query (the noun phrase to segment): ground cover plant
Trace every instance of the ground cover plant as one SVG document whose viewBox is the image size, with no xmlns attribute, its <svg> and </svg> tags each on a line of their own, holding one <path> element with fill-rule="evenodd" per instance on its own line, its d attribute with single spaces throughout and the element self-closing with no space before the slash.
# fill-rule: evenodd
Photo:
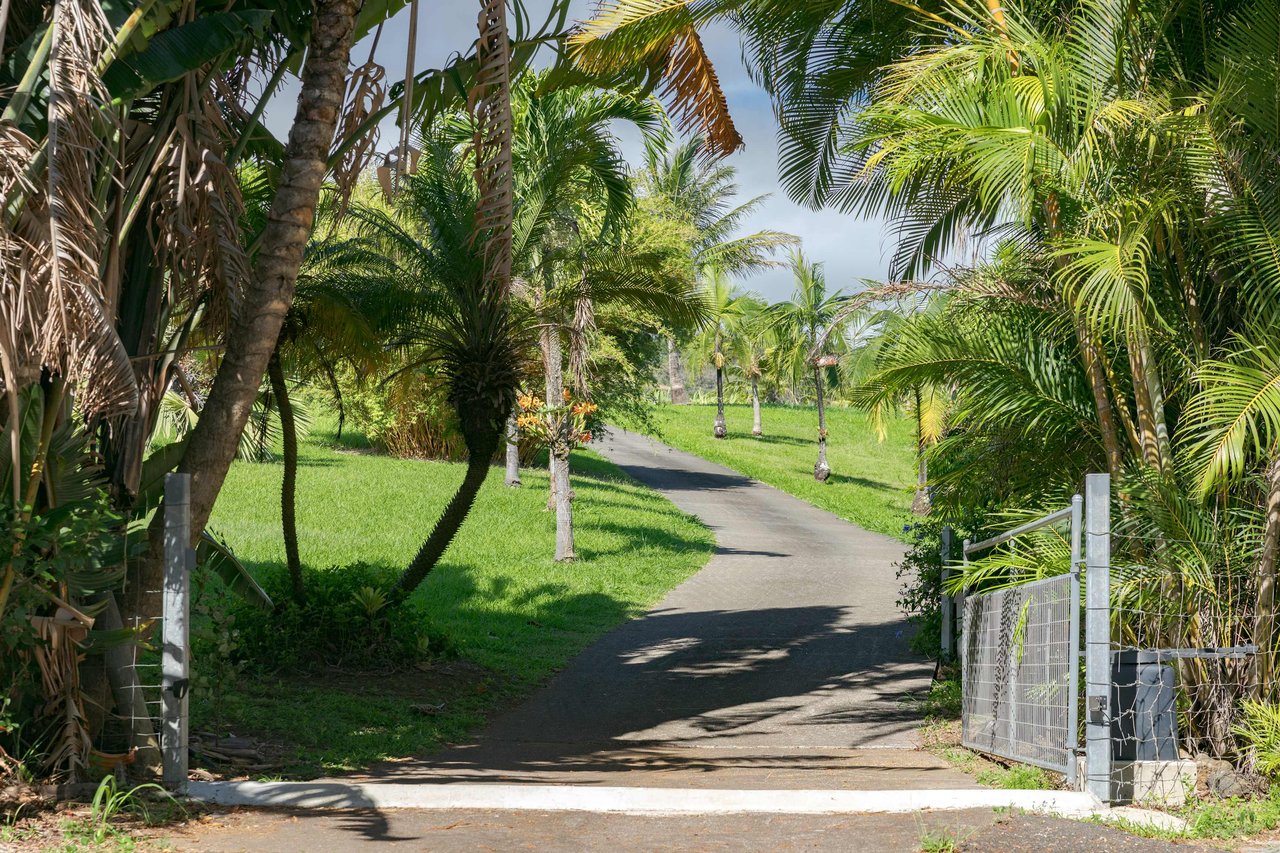
<svg viewBox="0 0 1280 853">
<path fill-rule="evenodd" d="M 762 415 L 764 436 L 752 437 L 752 408 L 746 405 L 726 405 L 727 440 L 714 439 L 711 426 L 715 418 L 715 405 L 662 406 L 653 413 L 651 433 L 672 446 L 726 466 L 768 484 L 870 530 L 901 538 L 911 518 L 910 511 L 915 480 L 914 422 L 908 417 L 887 417 L 885 441 L 881 441 L 867 415 L 857 409 L 833 407 L 827 410 L 828 436 L 827 456 L 833 472 L 825 483 L 813 480 L 813 461 L 816 444 L 816 410 L 810 406 L 765 406 Z"/>
<path fill-rule="evenodd" d="M 493 709 L 528 692 L 600 633 L 639 613 L 704 564 L 712 551 L 712 536 L 702 525 L 592 453 L 577 451 L 572 459 L 573 487 L 579 496 L 578 560 L 571 565 L 554 561 L 555 514 L 545 512 L 547 479 L 544 469 L 522 470 L 523 489 L 506 488 L 499 476 L 489 477 L 477 500 L 472 524 L 464 526 L 439 567 L 408 602 L 407 613 L 417 614 L 425 644 L 417 666 L 406 663 L 362 673 L 302 660 L 297 667 L 276 668 L 269 653 L 256 655 L 217 692 L 217 703 L 196 701 L 194 729 L 252 734 L 277 747 L 273 760 L 290 776 L 359 768 L 384 759 L 419 754 L 467 734 Z M 364 589 L 391 583 L 418 545 L 419 521 L 435 512 L 463 474 L 459 464 L 398 459 L 353 449 L 349 432 L 341 449 L 330 445 L 332 422 L 323 417 L 299 450 L 298 517 L 302 558 L 311 590 L 333 587 L 317 580 L 351 572 L 350 594 L 368 603 Z M 279 469 L 272 465 L 237 463 L 231 470 L 211 525 L 268 589 L 284 588 L 284 552 L 279 530 Z M 236 616 L 242 623 L 252 618 L 242 607 Z M 277 637 L 280 646 L 293 646 L 288 637 Z"/>
</svg>

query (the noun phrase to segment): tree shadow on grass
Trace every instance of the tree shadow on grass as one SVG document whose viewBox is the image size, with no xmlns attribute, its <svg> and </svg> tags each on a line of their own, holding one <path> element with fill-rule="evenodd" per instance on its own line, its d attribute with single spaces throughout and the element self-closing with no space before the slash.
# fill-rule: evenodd
<svg viewBox="0 0 1280 853">
<path fill-rule="evenodd" d="M 873 490 L 900 493 L 902 490 L 882 481 L 862 477 L 846 475 L 833 471 L 828 479 L 830 483 L 854 485 Z"/>
<path fill-rule="evenodd" d="M 763 436 L 758 436 L 745 435 L 741 438 L 748 439 L 765 444 L 777 444 L 803 447 L 805 446 L 813 448 L 815 455 L 817 451 L 817 444 L 816 439 L 805 439 L 782 435 L 772 435 L 767 432 Z M 815 434 L 816 432 L 816 422 L 815 424 Z"/>
</svg>

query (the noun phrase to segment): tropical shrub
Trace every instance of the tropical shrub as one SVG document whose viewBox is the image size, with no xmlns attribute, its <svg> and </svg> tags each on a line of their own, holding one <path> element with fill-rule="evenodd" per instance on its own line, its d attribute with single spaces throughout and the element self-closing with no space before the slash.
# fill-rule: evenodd
<svg viewBox="0 0 1280 853">
<path fill-rule="evenodd" d="M 240 665 L 257 673 L 298 672 L 333 666 L 375 670 L 387 670 L 454 653 L 455 649 L 449 637 L 426 626 L 428 618 L 414 603 L 397 603 L 388 593 L 395 579 L 393 572 L 367 564 L 359 563 L 306 573 L 307 597 L 303 603 L 268 610 L 239 599 L 228 600 L 227 611 L 236 632 L 234 643 L 220 650 L 206 646 L 206 653 L 226 656 L 226 665 Z M 268 572 L 262 584 L 274 600 L 283 601 L 288 597 L 288 579 L 283 571 Z"/>
</svg>

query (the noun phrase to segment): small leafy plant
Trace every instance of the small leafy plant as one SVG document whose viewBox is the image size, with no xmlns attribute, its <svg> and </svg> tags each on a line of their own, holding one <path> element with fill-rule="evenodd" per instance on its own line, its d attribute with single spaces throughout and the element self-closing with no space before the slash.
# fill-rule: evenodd
<svg viewBox="0 0 1280 853">
<path fill-rule="evenodd" d="M 1243 745 L 1253 753 L 1255 769 L 1262 775 L 1273 778 L 1280 774 L 1280 706 L 1269 703 L 1247 700 L 1241 704 L 1242 719 L 1231 731 L 1240 737 Z"/>
</svg>

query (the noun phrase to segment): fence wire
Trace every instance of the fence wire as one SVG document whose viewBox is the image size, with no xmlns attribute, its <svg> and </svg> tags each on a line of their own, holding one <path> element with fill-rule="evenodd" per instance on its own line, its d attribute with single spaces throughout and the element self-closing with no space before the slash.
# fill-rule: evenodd
<svg viewBox="0 0 1280 853">
<path fill-rule="evenodd" d="M 1071 658 L 1077 647 L 1071 638 L 1072 590 L 1070 575 L 1063 575 L 968 597 L 964 600 L 962 671 L 963 686 L 962 739 L 964 746 L 1068 774 L 1075 759 L 1076 733 L 1072 730 L 1071 704 L 1077 700 L 1077 686 L 1070 684 Z"/>
<path fill-rule="evenodd" d="M 1111 692 L 1112 784 L 1116 799 L 1179 802 L 1189 794 L 1235 795 L 1251 773 L 1248 753 L 1236 732 L 1246 700 L 1265 698 L 1259 676 L 1257 601 L 1257 583 L 1245 542 L 1206 542 L 1118 533 L 1113 536 L 1113 562 L 1111 572 Z"/>
</svg>

